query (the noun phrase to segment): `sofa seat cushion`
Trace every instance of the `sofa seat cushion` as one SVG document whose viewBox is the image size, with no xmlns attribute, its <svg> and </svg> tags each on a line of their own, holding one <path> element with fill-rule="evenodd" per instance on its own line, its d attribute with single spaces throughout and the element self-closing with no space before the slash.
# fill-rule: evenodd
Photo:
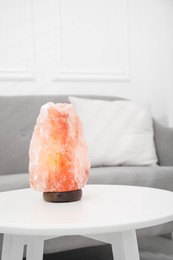
<svg viewBox="0 0 173 260">
<path fill-rule="evenodd" d="M 22 173 L 18 174 L 14 174 L 4 175 L 0 175 L 0 192 L 4 191 L 8 191 L 13 190 L 27 188 L 29 187 L 29 174 L 27 173 Z"/>
<path fill-rule="evenodd" d="M 88 183 L 93 184 L 110 184 L 129 185 L 140 186 L 158 188 L 173 191 L 173 168 L 171 167 L 162 167 L 158 166 L 148 167 L 143 167 L 135 166 L 137 167 L 128 166 L 124 166 L 122 167 L 103 167 L 91 168 L 90 173 L 89 179 Z"/>
</svg>

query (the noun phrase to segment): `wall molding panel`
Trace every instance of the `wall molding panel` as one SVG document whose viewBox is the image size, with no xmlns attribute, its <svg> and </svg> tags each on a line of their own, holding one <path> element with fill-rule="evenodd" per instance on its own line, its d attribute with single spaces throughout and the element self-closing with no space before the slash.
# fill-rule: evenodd
<svg viewBox="0 0 173 260">
<path fill-rule="evenodd" d="M 90 1 L 86 0 L 55 0 L 55 17 L 56 21 L 55 32 L 55 74 L 54 81 L 129 81 L 130 75 L 129 47 L 128 10 L 127 0 L 102 1 L 98 0 L 94 0 Z"/>
<path fill-rule="evenodd" d="M 2 12 L 0 10 L 0 22 L 2 26 L 0 26 L 0 33 L 2 36 L 0 44 L 0 54 L 1 58 L 0 65 L 0 81 L 27 80 L 35 80 L 34 71 L 34 31 L 33 8 L 33 0 L 16 0 L 13 2 L 9 0 L 2 0 L 1 4 L 3 8 L 1 8 Z"/>
</svg>

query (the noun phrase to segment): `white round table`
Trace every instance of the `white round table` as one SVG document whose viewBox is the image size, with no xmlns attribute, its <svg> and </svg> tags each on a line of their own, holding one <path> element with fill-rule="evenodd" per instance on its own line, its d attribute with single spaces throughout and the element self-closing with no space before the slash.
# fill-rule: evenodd
<svg viewBox="0 0 173 260">
<path fill-rule="evenodd" d="M 139 255 L 136 237 L 136 229 L 152 226 L 168 222 L 173 220 L 173 193 L 166 191 L 157 189 L 129 186 L 107 185 L 86 185 L 83 189 L 83 195 L 81 201 L 66 203 L 53 203 L 45 202 L 40 192 L 36 192 L 30 189 L 18 190 L 0 193 L 0 232 L 5 234 L 3 243 L 2 260 L 22 260 L 24 245 L 27 245 L 27 260 L 41 260 L 43 257 L 43 246 L 44 240 L 59 236 L 70 235 L 82 235 L 100 240 L 106 242 L 111 243 L 115 259 L 124 260 L 139 260 Z"/>
</svg>

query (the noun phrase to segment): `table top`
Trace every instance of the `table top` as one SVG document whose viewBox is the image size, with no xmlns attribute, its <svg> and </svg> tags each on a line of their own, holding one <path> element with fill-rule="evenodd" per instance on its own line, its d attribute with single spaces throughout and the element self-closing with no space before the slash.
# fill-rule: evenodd
<svg viewBox="0 0 173 260">
<path fill-rule="evenodd" d="M 82 235 L 113 232 L 138 229 L 168 222 L 173 220 L 173 192 L 156 189 L 132 186 L 110 185 L 86 185 L 83 189 L 83 195 L 81 201 L 66 203 L 51 203 L 44 201 L 41 192 L 37 192 L 29 189 L 18 190 L 0 193 L 0 207 L 1 211 L 0 216 L 0 232 L 12 234 L 57 236 L 66 235 L 73 235 L 77 234 Z"/>
</svg>

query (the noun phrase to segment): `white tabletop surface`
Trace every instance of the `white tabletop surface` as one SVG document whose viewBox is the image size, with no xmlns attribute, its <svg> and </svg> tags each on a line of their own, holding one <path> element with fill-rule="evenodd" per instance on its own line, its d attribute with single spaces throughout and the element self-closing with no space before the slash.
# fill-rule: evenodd
<svg viewBox="0 0 173 260">
<path fill-rule="evenodd" d="M 35 235 L 46 235 L 54 236 L 80 234 L 105 233 L 120 231 L 131 230 L 155 225 L 167 222 L 173 220 L 173 193 L 157 189 L 129 186 L 105 185 L 86 185 L 83 189 L 83 195 L 81 201 L 66 203 L 53 203 L 45 202 L 41 192 L 36 192 L 30 189 L 19 190 L 0 193 L 0 232 L 10 234 Z"/>
</svg>

